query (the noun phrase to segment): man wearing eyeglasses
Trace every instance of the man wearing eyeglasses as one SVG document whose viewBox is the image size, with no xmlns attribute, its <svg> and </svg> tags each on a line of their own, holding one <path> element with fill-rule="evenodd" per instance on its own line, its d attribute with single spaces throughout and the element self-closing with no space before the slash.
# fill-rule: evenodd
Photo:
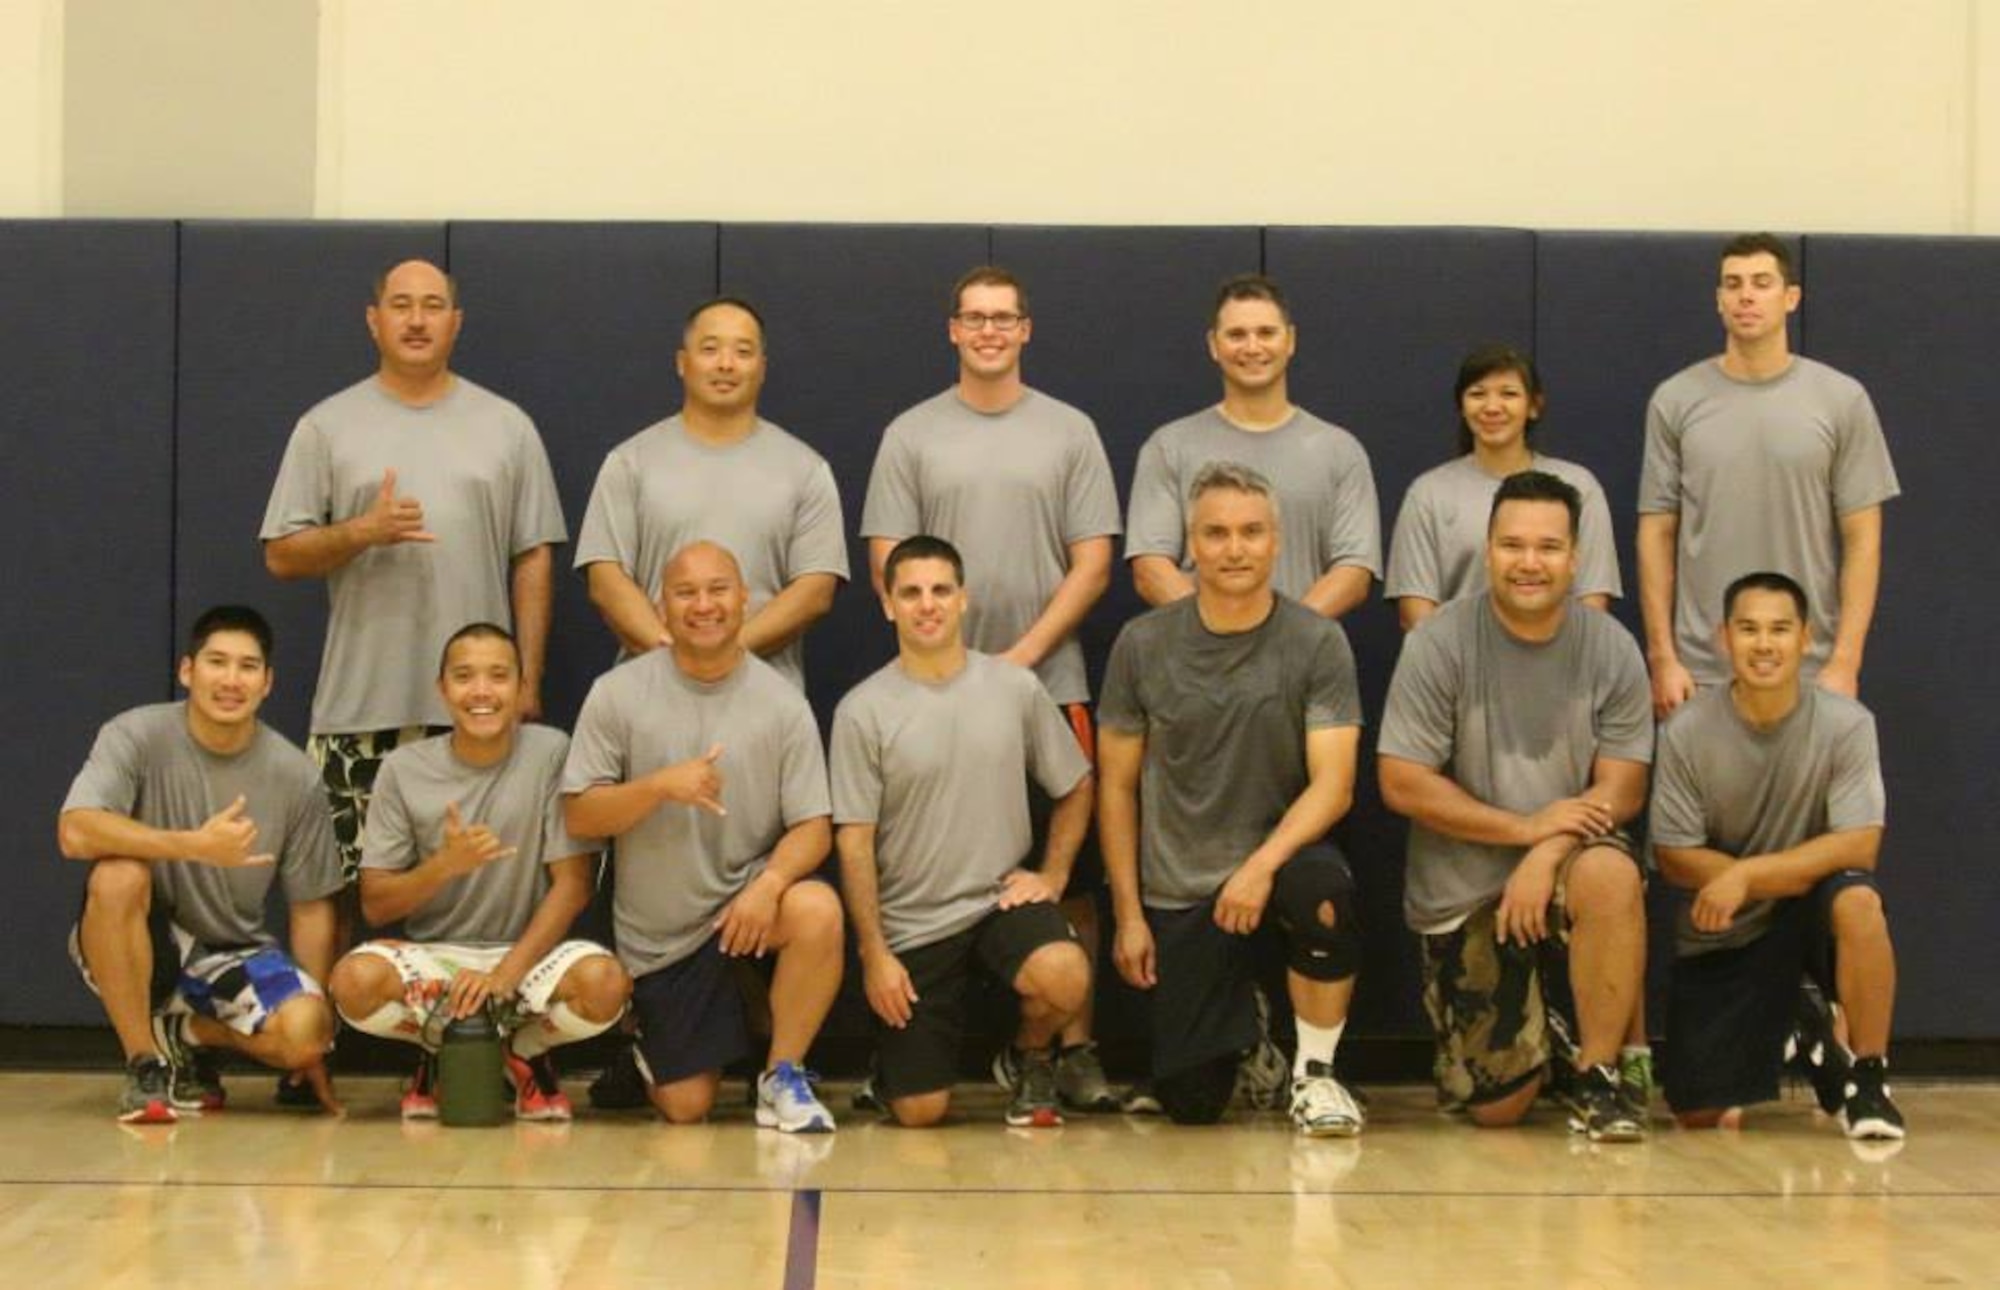
<svg viewBox="0 0 2000 1290">
<path fill-rule="evenodd" d="M 899 415 L 884 432 L 864 503 L 862 532 L 869 540 L 871 579 L 879 595 L 887 553 L 903 538 L 924 533 L 948 540 L 965 558 L 965 584 L 981 589 L 964 619 L 967 646 L 1034 670 L 1066 715 L 1087 755 L 1095 751 L 1086 674 L 1075 630 L 1108 587 L 1121 516 L 1108 460 L 1091 418 L 1024 383 L 1020 359 L 1033 331 L 1027 292 L 1016 276 L 1001 267 L 981 266 L 965 273 L 954 286 L 947 333 L 960 358 L 956 385 Z M 1090 1043 L 1088 1009 L 1062 1033 L 1058 1088 L 1073 1110 L 1107 1110 L 1116 1107 Z M 1088 844 L 1078 860 L 1064 909 L 1090 949 L 1096 944 L 1093 893 L 1103 886 L 1102 861 Z M 1032 793 L 1039 853 L 1050 805 L 1038 790 Z M 1013 1073 L 1003 1066 L 995 1070 L 1007 1084 Z"/>
</svg>

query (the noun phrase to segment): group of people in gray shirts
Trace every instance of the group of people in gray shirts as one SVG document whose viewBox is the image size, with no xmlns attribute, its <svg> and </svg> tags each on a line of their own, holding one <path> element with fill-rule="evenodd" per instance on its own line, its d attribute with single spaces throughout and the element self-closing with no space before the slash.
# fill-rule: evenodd
<svg viewBox="0 0 2000 1290">
<path fill-rule="evenodd" d="M 1279 285 L 1254 274 L 1221 285 L 1207 335 L 1223 398 L 1146 441 L 1125 518 L 1092 420 L 1022 379 L 1034 319 L 1021 281 L 986 265 L 955 284 L 947 326 L 959 379 L 883 432 L 859 526 L 896 655 L 839 701 L 827 748 L 805 696 L 800 644 L 850 575 L 840 500 L 826 460 L 756 410 L 766 366 L 762 319 L 747 300 L 716 298 L 690 311 L 676 359 L 684 406 L 612 450 L 593 488 L 574 556 L 622 657 L 591 689 L 571 736 L 539 723 L 556 547 L 568 539 L 545 450 L 524 412 L 449 368 L 462 316 L 450 277 L 420 260 L 384 273 L 366 313 L 380 369 L 305 413 L 289 442 L 260 532 L 274 576 L 326 580 L 332 609 L 305 751 L 257 719 L 274 677 L 271 629 L 253 609 L 220 605 L 197 620 L 178 668 L 186 699 L 130 710 L 105 724 L 59 815 L 63 854 L 91 863 L 72 950 L 129 1059 L 119 1118 L 150 1123 L 225 1104 L 217 1057 L 232 1052 L 281 1070 L 280 1098 L 338 1106 L 324 1067 L 337 1022 L 419 1047 L 402 1114 L 436 1116 L 439 1035 L 454 1018 L 493 1013 L 521 1118 L 571 1117 L 551 1051 L 626 1024 L 632 1047 L 592 1089 L 689 1123 L 710 1114 L 725 1070 L 765 1049 L 753 1082 L 758 1124 L 791 1133 L 834 1129 L 805 1058 L 855 958 L 878 1043 L 856 1103 L 914 1127 L 945 1118 L 982 976 L 1019 1000 L 1018 1027 L 993 1064 L 1012 1126 L 1059 1125 L 1066 1111 L 1155 1111 L 1187 1124 L 1285 1104 L 1304 1135 L 1359 1134 L 1367 1112 L 1335 1070 L 1361 959 L 1356 876 L 1332 836 L 1354 799 L 1364 711 L 1342 618 L 1381 580 L 1407 631 L 1375 742 L 1382 799 L 1410 821 L 1403 908 L 1420 947 L 1440 1102 L 1479 1126 L 1516 1124 L 1547 1094 L 1596 1142 L 1643 1138 L 1654 1084 L 1644 1000 L 1648 878 L 1681 893 L 1662 1086 L 1680 1125 L 1736 1126 L 1794 1064 L 1850 1137 L 1902 1137 L 1885 1070 L 1896 969 L 1875 875 L 1885 808 L 1873 719 L 1855 695 L 1879 578 L 1881 504 L 1899 491 L 1875 411 L 1857 381 L 1789 350 L 1786 323 L 1801 294 L 1786 244 L 1759 233 L 1722 248 L 1716 297 L 1726 349 L 1663 382 L 1647 410 L 1638 539 L 1644 648 L 1604 609 L 1623 592 L 1604 495 L 1590 472 L 1535 448 L 1544 396 L 1532 358 L 1506 345 L 1473 350 L 1456 382 L 1462 453 L 1414 482 L 1396 519 L 1385 576 L 1371 466 L 1355 436 L 1290 403 L 1286 371 L 1298 338 Z M 1151 1001 L 1148 1072 L 1122 1097 L 1109 1088 L 1091 1036 L 1099 899 L 1107 890 L 1109 962 Z M 1092 715 L 1077 628 L 1110 583 L 1119 534 L 1149 610 L 1121 629 Z M 609 854 L 615 949 L 570 936 Z M 264 920 L 273 881 L 287 898 L 287 949 Z M 354 914 L 390 934 L 355 945 Z"/>
</svg>

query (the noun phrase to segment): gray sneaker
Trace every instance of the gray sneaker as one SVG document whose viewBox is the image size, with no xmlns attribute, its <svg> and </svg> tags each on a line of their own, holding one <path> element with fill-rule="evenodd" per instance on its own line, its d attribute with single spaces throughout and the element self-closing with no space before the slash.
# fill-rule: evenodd
<svg viewBox="0 0 2000 1290">
<path fill-rule="evenodd" d="M 117 1116 L 118 1121 L 125 1123 L 170 1124 L 177 1121 L 178 1116 L 170 1097 L 171 1070 L 167 1061 L 155 1054 L 146 1054 L 135 1058 L 128 1064 Z"/>
<path fill-rule="evenodd" d="M 1063 1122 L 1053 1052 L 1044 1051 L 1014 1053 L 1012 1065 L 1019 1077 L 1005 1115 L 1008 1126 L 1042 1128 L 1059 1127 Z"/>
<path fill-rule="evenodd" d="M 1255 1110 L 1273 1110 L 1287 1105 L 1291 1092 L 1291 1064 L 1270 1037 L 1270 1006 L 1263 989 L 1257 986 L 1254 991 L 1258 1039 L 1242 1056 L 1237 1072 L 1232 1099 Z"/>
<path fill-rule="evenodd" d="M 155 1014 L 151 1019 L 150 1028 L 158 1052 L 169 1068 L 169 1097 L 176 1110 L 195 1112 L 219 1110 L 225 1105 L 226 1096 L 213 1055 L 187 1041 L 182 1015 Z"/>
<path fill-rule="evenodd" d="M 1165 1114 L 1165 1110 L 1150 1079 L 1143 1079 L 1132 1084 L 1120 1098 L 1118 1108 L 1124 1115 L 1160 1116 Z"/>
<path fill-rule="evenodd" d="M 1113 1112 L 1119 1110 L 1119 1099 L 1110 1089 L 1094 1042 L 1086 1042 L 1060 1049 L 1056 1061 L 1056 1083 L 1061 1104 L 1068 1109 L 1081 1112 Z"/>
</svg>

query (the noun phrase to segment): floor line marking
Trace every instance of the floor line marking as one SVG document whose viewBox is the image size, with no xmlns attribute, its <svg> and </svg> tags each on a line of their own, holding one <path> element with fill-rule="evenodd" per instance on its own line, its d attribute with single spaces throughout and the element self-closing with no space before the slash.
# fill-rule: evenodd
<svg viewBox="0 0 2000 1290">
<path fill-rule="evenodd" d="M 816 1281 L 822 1193 L 819 1189 L 794 1191 L 782 1290 L 815 1290 Z"/>
</svg>

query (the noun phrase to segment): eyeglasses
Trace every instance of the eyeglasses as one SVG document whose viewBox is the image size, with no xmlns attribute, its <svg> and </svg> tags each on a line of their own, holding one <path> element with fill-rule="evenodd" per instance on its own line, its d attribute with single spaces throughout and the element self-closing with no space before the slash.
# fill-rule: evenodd
<svg viewBox="0 0 2000 1290">
<path fill-rule="evenodd" d="M 953 316 L 960 326 L 969 331 L 978 332 L 990 325 L 996 332 L 1010 333 L 1016 330 L 1025 319 L 1025 314 L 1010 312 L 991 313 L 972 311 L 958 313 Z"/>
</svg>

